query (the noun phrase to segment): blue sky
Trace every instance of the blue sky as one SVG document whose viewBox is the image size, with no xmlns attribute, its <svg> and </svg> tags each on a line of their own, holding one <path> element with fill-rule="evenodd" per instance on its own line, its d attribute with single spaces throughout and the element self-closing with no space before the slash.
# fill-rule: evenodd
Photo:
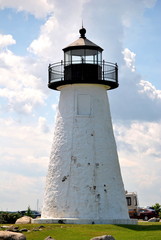
<svg viewBox="0 0 161 240">
<path fill-rule="evenodd" d="M 160 49 L 160 45 L 161 39 L 159 22 L 161 21 L 160 8 L 161 10 L 161 2 L 157 1 L 154 7 L 149 9 L 149 8 L 145 10 L 144 17 L 144 18 L 141 22 L 139 28 L 138 26 L 139 22 L 133 23 L 132 29 L 128 29 L 127 33 L 126 34 L 127 41 L 125 41 L 125 45 L 130 49 L 134 49 L 133 50 L 136 54 L 136 65 L 137 71 L 139 71 L 142 75 L 144 77 L 149 81 L 153 81 L 154 85 L 157 87 L 161 88 L 161 82 L 159 78 L 157 77 L 160 75 L 161 71 L 160 64 L 161 60 L 161 56 L 159 53 Z"/>
<path fill-rule="evenodd" d="M 27 208 L 29 204 L 32 209 L 37 209 L 37 199 L 39 203 L 38 209 L 42 209 L 43 193 L 53 135 L 56 110 L 59 96 L 59 92 L 49 90 L 47 86 L 48 76 L 47 69 L 49 63 L 60 61 L 63 57 L 62 49 L 79 37 L 79 30 L 82 24 L 82 19 L 87 32 L 87 38 L 104 48 L 103 57 L 106 61 L 117 62 L 119 66 L 119 88 L 108 92 L 115 137 L 117 145 L 123 180 L 126 190 L 138 192 L 140 206 L 151 205 L 157 202 L 161 203 L 160 171 L 161 165 L 161 47 L 160 19 L 161 2 L 156 0 L 69 0 L 45 0 L 25 1 L 0 0 L 0 7 L 0 129 L 0 210 L 21 210 Z"/>
<path fill-rule="evenodd" d="M 16 40 L 16 44 L 11 46 L 10 49 L 16 54 L 21 55 L 19 56 L 26 55 L 27 53 L 27 48 L 32 41 L 32 40 L 38 36 L 41 24 L 42 24 L 46 21 L 43 19 L 35 19 L 35 18 L 32 14 L 24 12 L 25 11 L 19 12 L 18 12 L 14 9 L 10 8 L 6 8 L 6 9 L 1 10 L 1 19 L 0 26 L 1 34 L 11 34 L 14 38 Z"/>
</svg>

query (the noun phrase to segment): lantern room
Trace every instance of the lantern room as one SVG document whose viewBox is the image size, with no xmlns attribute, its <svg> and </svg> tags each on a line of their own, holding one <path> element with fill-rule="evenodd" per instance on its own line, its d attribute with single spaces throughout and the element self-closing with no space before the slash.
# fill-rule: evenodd
<svg viewBox="0 0 161 240">
<path fill-rule="evenodd" d="M 103 49 L 86 38 L 85 34 L 87 29 L 83 28 L 79 30 L 80 35 L 79 39 L 74 42 L 63 49 L 64 53 L 64 60 L 59 63 L 49 64 L 49 82 L 48 87 L 55 90 L 60 90 L 61 86 L 69 84 L 100 84 L 105 85 L 107 89 L 112 89 L 118 87 L 118 78 L 117 73 L 118 69 L 117 64 L 110 63 L 108 62 L 102 61 L 102 53 Z"/>
<path fill-rule="evenodd" d="M 73 63 L 76 64 L 84 63 L 95 64 L 101 64 L 102 60 L 102 53 L 103 49 L 98 46 L 87 39 L 86 39 L 85 35 L 86 31 L 83 27 L 79 32 L 80 32 L 80 38 L 76 41 L 65 48 L 63 49 L 64 53 L 64 61 L 65 65 L 69 65 Z"/>
</svg>

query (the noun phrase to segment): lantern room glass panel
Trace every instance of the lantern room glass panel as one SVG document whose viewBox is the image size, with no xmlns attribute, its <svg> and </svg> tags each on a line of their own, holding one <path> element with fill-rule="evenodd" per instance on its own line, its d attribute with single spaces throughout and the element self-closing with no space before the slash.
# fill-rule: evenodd
<svg viewBox="0 0 161 240">
<path fill-rule="evenodd" d="M 101 65 L 102 65 L 102 52 L 98 51 L 98 56 L 97 54 L 98 60 L 98 64 Z"/>
<path fill-rule="evenodd" d="M 84 49 L 75 49 L 71 51 L 72 57 L 72 64 L 78 64 L 86 62 L 85 61 L 85 54 Z"/>
<path fill-rule="evenodd" d="M 71 55 L 71 50 L 67 51 L 64 55 L 64 60 L 65 66 L 70 65 L 71 65 L 72 60 Z"/>
<path fill-rule="evenodd" d="M 78 64 L 82 63 L 86 64 L 96 64 L 101 65 L 102 59 L 102 52 L 94 49 L 86 49 L 82 48 L 84 49 L 76 49 L 70 50 L 65 52 L 64 55 L 65 66 L 72 64 Z"/>
</svg>

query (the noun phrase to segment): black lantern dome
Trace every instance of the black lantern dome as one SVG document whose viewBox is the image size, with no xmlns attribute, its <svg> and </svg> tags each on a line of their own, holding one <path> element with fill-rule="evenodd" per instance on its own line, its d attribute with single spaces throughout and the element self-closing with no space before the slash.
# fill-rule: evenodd
<svg viewBox="0 0 161 240">
<path fill-rule="evenodd" d="M 107 89 L 112 89 L 118 87 L 118 83 L 117 70 L 118 72 L 117 64 L 110 63 L 108 62 L 102 61 L 102 53 L 103 49 L 89 40 L 85 37 L 86 29 L 82 27 L 79 31 L 80 35 L 80 38 L 63 49 L 64 53 L 64 62 L 52 64 L 53 65 L 49 65 L 49 82 L 48 87 L 55 90 L 59 90 L 59 87 L 69 84 L 98 84 L 105 85 Z"/>
</svg>

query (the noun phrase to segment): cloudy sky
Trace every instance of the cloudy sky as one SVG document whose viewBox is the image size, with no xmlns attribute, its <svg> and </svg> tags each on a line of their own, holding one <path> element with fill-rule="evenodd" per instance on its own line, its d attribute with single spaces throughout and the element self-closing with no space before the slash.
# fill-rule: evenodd
<svg viewBox="0 0 161 240">
<path fill-rule="evenodd" d="M 43 193 L 53 135 L 55 115 L 60 92 L 52 91 L 47 88 L 48 75 L 47 70 L 48 64 L 64 59 L 62 49 L 78 38 L 83 18 L 83 24 L 87 31 L 87 38 L 104 48 L 103 57 L 106 61 L 117 62 L 119 66 L 119 88 L 108 92 L 112 118 L 125 190 L 138 192 L 140 206 L 152 205 L 157 202 L 161 203 L 161 53 L 161 30 L 160 26 L 161 18 L 161 1 L 156 0 L 35 0 L 0 0 L 0 134 L 0 210 L 19 210 L 26 209 L 29 205 L 33 209 L 42 209 Z"/>
</svg>

